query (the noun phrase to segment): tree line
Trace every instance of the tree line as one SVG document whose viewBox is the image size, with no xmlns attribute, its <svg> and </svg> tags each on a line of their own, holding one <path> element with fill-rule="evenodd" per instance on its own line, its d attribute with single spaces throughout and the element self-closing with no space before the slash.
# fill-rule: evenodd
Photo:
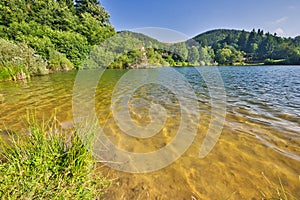
<svg viewBox="0 0 300 200">
<path fill-rule="evenodd" d="M 291 38 L 287 38 L 281 37 L 276 34 L 264 33 L 264 31 L 260 29 L 256 30 L 254 28 L 251 32 L 235 30 L 219 30 L 214 30 L 197 36 L 193 39 L 201 45 L 206 46 L 210 46 L 214 49 L 215 55 L 214 60 L 218 63 L 223 65 L 242 64 L 260 63 L 265 64 L 300 64 L 300 37 Z"/>
<path fill-rule="evenodd" d="M 96 57 L 101 66 L 105 67 L 121 69 L 128 68 L 142 68 L 160 66 L 198 66 L 221 65 L 272 65 L 279 64 L 284 65 L 288 64 L 296 65 L 300 64 L 300 37 L 292 38 L 287 38 L 281 37 L 275 34 L 265 33 L 262 29 L 255 30 L 254 28 L 251 32 L 236 30 L 227 30 L 221 29 L 207 32 L 199 35 L 187 41 L 178 43 L 170 44 L 163 43 L 141 34 L 129 32 L 124 32 L 118 33 L 118 37 L 113 37 L 107 45 L 97 47 L 98 57 Z M 121 50 L 121 45 L 124 48 Z"/>
</svg>

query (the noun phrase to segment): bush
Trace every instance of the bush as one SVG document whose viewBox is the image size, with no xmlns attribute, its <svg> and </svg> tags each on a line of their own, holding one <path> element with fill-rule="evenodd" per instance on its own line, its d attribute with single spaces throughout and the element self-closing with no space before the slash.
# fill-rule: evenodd
<svg viewBox="0 0 300 200">
<path fill-rule="evenodd" d="M 54 46 L 51 41 L 50 38 L 46 37 L 39 37 L 30 35 L 28 36 L 23 36 L 22 42 L 23 41 L 24 41 L 40 55 L 45 59 L 48 59 L 50 54 L 51 49 L 54 49 Z"/>
<path fill-rule="evenodd" d="M 78 68 L 81 64 L 84 59 L 85 60 L 89 53 L 91 47 L 89 46 L 86 38 L 81 35 L 77 33 L 65 31 L 64 32 L 60 31 L 55 31 L 51 30 L 50 32 L 45 33 L 51 40 L 54 45 L 55 45 L 55 49 L 61 53 L 65 54 L 68 59 Z"/>
<path fill-rule="evenodd" d="M 40 56 L 35 54 L 35 51 L 23 43 L 15 44 L 0 38 L 0 78 L 5 79 L 13 79 L 11 80 L 23 79 L 32 75 L 39 75 L 48 73 L 46 68 L 47 64 Z M 9 74 L 10 78 L 7 78 Z"/>
<path fill-rule="evenodd" d="M 58 51 L 53 50 L 50 52 L 49 61 L 49 69 L 52 71 L 66 71 L 70 70 L 74 68 L 74 66 L 69 59 L 67 59 L 65 55 L 58 52 Z"/>
</svg>

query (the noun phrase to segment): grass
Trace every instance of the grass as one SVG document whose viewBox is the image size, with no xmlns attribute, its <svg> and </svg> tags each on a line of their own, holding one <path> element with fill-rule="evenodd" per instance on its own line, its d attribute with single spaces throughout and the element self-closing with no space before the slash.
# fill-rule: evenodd
<svg viewBox="0 0 300 200">
<path fill-rule="evenodd" d="M 61 131 L 57 131 L 54 123 L 41 123 L 41 126 L 33 117 L 28 120 L 28 128 L 26 136 L 22 135 L 9 135 L 10 141 L 6 142 L 1 138 L 1 150 L 0 155 L 1 159 L 0 168 L 0 199 L 100 199 L 109 183 L 102 175 L 96 173 L 96 162 L 91 152 L 92 130 L 85 130 L 83 135 L 77 128 L 68 133 Z"/>
<path fill-rule="evenodd" d="M 262 175 L 269 185 L 270 185 L 272 189 L 273 190 L 268 193 L 270 194 L 267 194 L 263 192 L 261 192 L 264 200 L 298 200 L 298 198 L 297 198 L 286 190 L 283 184 L 281 179 L 279 177 L 279 185 L 276 185 L 271 182 L 264 174 L 263 172 Z M 300 175 L 299 177 L 299 183 L 300 181 Z"/>
</svg>

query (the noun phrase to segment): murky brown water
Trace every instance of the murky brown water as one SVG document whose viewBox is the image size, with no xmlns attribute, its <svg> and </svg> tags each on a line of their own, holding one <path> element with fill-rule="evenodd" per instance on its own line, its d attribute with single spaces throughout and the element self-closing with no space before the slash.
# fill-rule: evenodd
<svg viewBox="0 0 300 200">
<path fill-rule="evenodd" d="M 197 134 L 192 144 L 182 156 L 169 166 L 154 172 L 136 174 L 121 172 L 106 166 L 99 166 L 109 178 L 115 181 L 104 198 L 109 199 L 261 199 L 265 196 L 269 198 L 278 196 L 274 187 L 280 187 L 279 177 L 285 189 L 297 199 L 300 199 L 300 92 L 300 67 L 286 66 L 265 67 L 225 67 L 220 69 L 225 84 L 227 96 L 227 106 L 226 121 L 221 135 L 217 143 L 209 155 L 202 159 L 198 155 L 207 132 L 211 117 L 211 106 L 207 86 L 194 68 L 180 68 L 175 70 L 181 73 L 192 86 L 198 98 L 200 117 Z M 153 137 L 146 139 L 137 138 L 127 135 L 118 126 L 113 116 L 111 104 L 111 97 L 116 83 L 128 71 L 116 70 L 107 70 L 102 78 L 97 89 L 95 105 L 100 124 L 103 128 L 106 136 L 118 147 L 126 151 L 138 153 L 154 152 L 170 143 L 176 135 L 181 119 L 181 108 L 176 95 L 165 87 L 154 84 L 150 84 L 139 87 L 129 101 L 131 120 L 142 127 L 151 121 L 149 117 L 149 104 L 154 102 L 163 106 L 167 112 L 167 118 L 163 128 Z M 28 82 L 0 82 L 0 129 L 21 130 L 27 110 L 35 110 L 37 116 L 48 118 L 56 112 L 57 118 L 66 127 L 70 125 L 73 120 L 72 109 L 72 101 L 73 89 L 76 73 L 70 72 L 35 78 Z M 157 76 L 168 76 L 160 70 Z M 184 93 L 183 88 L 178 85 L 178 91 Z M 124 83 L 124 89 L 128 86 Z M 191 120 L 191 124 L 196 122 Z"/>
</svg>

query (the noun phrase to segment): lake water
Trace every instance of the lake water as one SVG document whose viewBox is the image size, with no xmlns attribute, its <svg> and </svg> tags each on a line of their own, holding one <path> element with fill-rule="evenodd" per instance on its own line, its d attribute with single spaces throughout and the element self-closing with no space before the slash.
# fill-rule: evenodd
<svg viewBox="0 0 300 200">
<path fill-rule="evenodd" d="M 172 68 L 176 73 L 180 74 L 184 81 L 173 78 L 171 83 L 175 91 L 170 91 L 168 87 L 156 83 L 146 84 L 137 87 L 128 100 L 126 105 L 121 101 L 117 102 L 111 101 L 112 95 L 123 96 L 131 87 L 131 80 L 124 78 L 129 70 L 108 70 L 103 74 L 95 93 L 95 110 L 104 132 L 114 145 L 125 151 L 137 153 L 154 152 L 169 144 L 175 138 L 185 111 L 189 112 L 193 106 L 188 103 L 196 101 L 199 111 L 199 122 L 194 119 L 188 119 L 190 126 L 196 126 L 196 135 L 188 149 L 179 158 L 169 165 L 159 170 L 146 173 L 130 173 L 119 171 L 110 167 L 100 164 L 100 168 L 113 182 L 112 186 L 106 195 L 106 199 L 256 199 L 276 197 L 276 187 L 280 187 L 280 179 L 284 188 L 296 198 L 300 198 L 300 66 L 258 66 L 254 67 L 218 67 L 225 86 L 226 96 L 226 117 L 220 137 L 211 152 L 204 158 L 199 158 L 199 152 L 209 128 L 213 114 L 212 94 L 208 82 L 214 83 L 215 75 L 209 75 L 210 67 L 194 67 Z M 33 78 L 27 82 L 0 82 L 0 129 L 20 131 L 25 123 L 25 116 L 28 111 L 34 111 L 38 118 L 48 118 L 55 113 L 64 128 L 72 126 L 73 117 L 72 108 L 72 102 L 76 72 L 68 72 Z M 128 123 L 132 122 L 140 127 L 146 126 L 153 120 L 149 116 L 151 103 L 159 104 L 166 112 L 166 118 L 161 129 L 152 138 L 139 138 L 126 134 L 124 130 L 119 127 L 118 120 Z M 166 68 L 155 69 L 150 72 L 155 74 L 157 80 L 169 80 L 171 75 Z M 115 118 L 113 108 L 117 110 L 128 108 L 130 116 Z M 191 99 L 182 104 L 176 94 L 182 95 Z M 119 86 L 124 89 L 116 91 L 118 81 L 123 81 Z M 204 77 L 199 75 L 199 71 L 208 74 Z M 113 107 L 112 103 L 118 103 L 118 107 Z M 182 83 L 186 84 L 190 87 L 184 87 Z M 83 98 L 82 107 L 85 103 Z"/>
</svg>

